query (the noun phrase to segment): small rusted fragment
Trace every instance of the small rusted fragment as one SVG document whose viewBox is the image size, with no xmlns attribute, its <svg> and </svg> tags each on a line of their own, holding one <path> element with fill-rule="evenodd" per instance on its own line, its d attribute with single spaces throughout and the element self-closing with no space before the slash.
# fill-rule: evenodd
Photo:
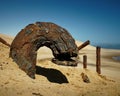
<svg viewBox="0 0 120 96">
<path fill-rule="evenodd" d="M 81 73 L 81 74 L 83 81 L 83 82 L 88 83 L 90 83 L 90 79 L 88 77 L 85 73 Z"/>
</svg>

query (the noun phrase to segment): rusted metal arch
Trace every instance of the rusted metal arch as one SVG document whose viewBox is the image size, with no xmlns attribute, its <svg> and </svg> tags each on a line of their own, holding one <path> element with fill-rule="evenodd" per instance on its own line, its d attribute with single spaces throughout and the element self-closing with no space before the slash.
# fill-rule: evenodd
<svg viewBox="0 0 120 96">
<path fill-rule="evenodd" d="M 72 57 L 77 57 L 78 53 L 78 49 L 75 43 L 75 41 L 69 33 L 63 28 L 53 23 L 47 22 L 37 22 L 34 24 L 30 24 L 20 31 L 13 41 L 11 45 L 10 52 L 10 57 L 12 57 L 14 61 L 18 64 L 21 69 L 27 73 L 31 78 L 35 78 L 36 66 L 37 51 L 41 46 L 45 46 L 49 47 L 52 51 L 53 54 L 56 59 L 62 59 L 66 60 L 71 58 Z"/>
</svg>

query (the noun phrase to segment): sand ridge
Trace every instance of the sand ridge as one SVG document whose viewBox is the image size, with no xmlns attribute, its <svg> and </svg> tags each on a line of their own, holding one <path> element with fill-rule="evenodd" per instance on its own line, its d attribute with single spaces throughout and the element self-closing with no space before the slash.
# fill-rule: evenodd
<svg viewBox="0 0 120 96">
<path fill-rule="evenodd" d="M 9 47 L 1 43 L 0 44 L 0 58 L 1 56 L 0 63 L 0 96 L 102 96 L 119 96 L 120 94 L 120 74 L 119 76 L 120 71 L 119 70 L 120 66 L 120 62 L 111 59 L 111 57 L 115 55 L 115 56 L 120 54 L 120 50 L 114 50 L 102 49 L 102 75 L 98 75 L 95 71 L 95 47 L 91 46 L 90 45 L 86 47 L 79 52 L 79 60 L 80 62 L 77 67 L 73 67 L 63 66 L 57 65 L 51 62 L 51 60 L 53 56 L 50 49 L 43 47 L 38 50 L 37 61 L 37 66 L 36 79 L 32 79 L 27 76 L 26 73 L 19 69 L 19 68 L 15 62 L 10 58 L 9 57 Z M 83 70 L 82 65 L 82 59 L 83 55 L 87 55 L 88 57 L 88 68 Z M 85 73 L 88 77 L 90 79 L 90 83 L 87 83 L 83 82 L 82 78 L 81 73 Z M 5 39 L 3 36 L 4 39 L 12 42 L 13 38 L 7 38 L 7 35 Z M 80 45 L 82 42 L 77 41 L 77 45 Z"/>
</svg>

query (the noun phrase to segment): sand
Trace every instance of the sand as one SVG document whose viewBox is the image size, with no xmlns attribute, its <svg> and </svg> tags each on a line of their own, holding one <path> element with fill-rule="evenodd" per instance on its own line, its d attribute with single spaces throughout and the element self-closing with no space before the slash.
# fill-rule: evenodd
<svg viewBox="0 0 120 96">
<path fill-rule="evenodd" d="M 45 47 L 40 48 L 37 52 L 38 52 L 37 59 L 37 68 L 36 79 L 32 79 L 26 75 L 26 73 L 19 69 L 18 65 L 10 58 L 9 57 L 9 47 L 1 43 L 0 44 L 0 92 L 0 96 L 120 96 L 120 61 L 113 60 L 112 57 L 115 56 L 120 56 L 120 50 L 102 49 L 101 50 L 101 66 L 102 64 L 101 71 L 102 71 L 101 75 L 97 74 L 96 71 L 96 65 L 95 67 L 96 61 L 96 51 L 95 47 L 91 46 L 90 45 L 79 51 L 79 63 L 77 67 L 63 66 L 57 65 L 51 62 L 51 60 L 53 57 L 51 50 Z M 87 55 L 88 60 L 88 64 L 87 69 L 83 69 L 82 61 L 83 57 L 83 55 Z M 0 37 L 7 41 L 7 42 L 11 43 L 13 39 L 14 38 L 6 35 L 0 34 Z M 88 83 L 84 82 L 82 78 L 81 73 L 83 73 L 87 75 L 90 81 L 90 83 Z M 78 46 L 82 44 L 82 42 L 76 41 L 76 43 Z"/>
</svg>

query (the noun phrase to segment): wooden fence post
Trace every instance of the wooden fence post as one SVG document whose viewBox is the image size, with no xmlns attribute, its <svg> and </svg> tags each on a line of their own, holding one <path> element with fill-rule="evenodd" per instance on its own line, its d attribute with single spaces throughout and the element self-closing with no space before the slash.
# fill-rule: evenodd
<svg viewBox="0 0 120 96">
<path fill-rule="evenodd" d="M 101 61 L 100 56 L 101 58 L 100 53 L 101 49 L 98 45 L 96 48 L 96 72 L 99 74 L 101 74 Z"/>
<path fill-rule="evenodd" d="M 85 54 L 83 57 L 83 68 L 87 68 L 87 56 Z"/>
</svg>

